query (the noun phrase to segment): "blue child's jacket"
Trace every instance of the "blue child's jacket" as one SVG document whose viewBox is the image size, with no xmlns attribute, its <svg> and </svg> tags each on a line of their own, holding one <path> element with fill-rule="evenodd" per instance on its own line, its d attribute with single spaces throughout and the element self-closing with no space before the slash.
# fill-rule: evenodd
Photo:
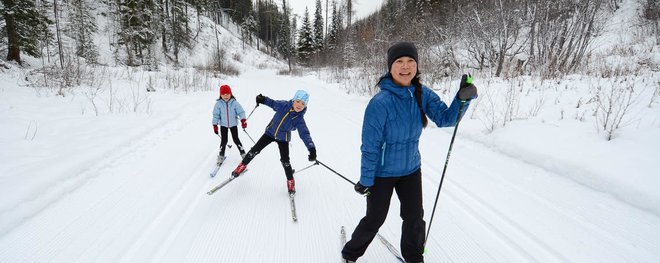
<svg viewBox="0 0 660 263">
<path fill-rule="evenodd" d="M 293 100 L 286 101 L 282 100 L 273 100 L 265 96 L 265 100 L 263 104 L 271 108 L 276 112 L 271 121 L 266 128 L 265 133 L 277 141 L 290 141 L 291 137 L 291 131 L 298 130 L 298 134 L 305 144 L 308 149 L 315 148 L 315 147 L 304 119 L 304 115 L 307 111 L 307 107 L 300 112 L 293 111 Z"/>
<path fill-rule="evenodd" d="M 218 99 L 214 107 L 212 124 L 230 128 L 230 127 L 237 126 L 237 119 L 245 119 L 245 114 L 244 110 L 234 97 L 225 102 L 223 99 Z"/>
</svg>

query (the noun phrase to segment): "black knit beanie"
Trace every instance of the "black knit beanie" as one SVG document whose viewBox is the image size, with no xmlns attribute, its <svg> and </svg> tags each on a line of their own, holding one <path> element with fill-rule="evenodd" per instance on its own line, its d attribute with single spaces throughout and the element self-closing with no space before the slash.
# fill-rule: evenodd
<svg viewBox="0 0 660 263">
<path fill-rule="evenodd" d="M 388 73 L 391 69 L 391 67 L 395 60 L 401 57 L 406 56 L 413 58 L 418 63 L 418 56 L 417 49 L 413 43 L 407 42 L 398 42 L 389 48 L 387 53 Z"/>
</svg>

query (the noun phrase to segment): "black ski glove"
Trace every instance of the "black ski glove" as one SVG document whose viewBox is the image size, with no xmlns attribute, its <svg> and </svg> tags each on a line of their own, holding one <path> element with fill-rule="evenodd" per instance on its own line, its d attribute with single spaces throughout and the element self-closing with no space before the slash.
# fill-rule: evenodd
<svg viewBox="0 0 660 263">
<path fill-rule="evenodd" d="M 472 76 L 467 74 L 463 74 L 461 80 L 458 93 L 458 96 L 460 100 L 470 100 L 474 99 L 478 97 L 476 85 L 473 85 L 472 78 Z"/>
<path fill-rule="evenodd" d="M 370 194 L 370 187 L 366 187 L 364 186 L 359 182 L 354 186 L 354 190 L 358 193 L 364 196 L 369 196 Z"/>
<path fill-rule="evenodd" d="M 308 159 L 311 163 L 312 162 L 316 161 L 317 156 L 316 153 L 316 149 L 314 148 L 310 148 L 309 151 Z"/>
<path fill-rule="evenodd" d="M 265 101 L 265 96 L 264 96 L 261 94 L 260 94 L 256 96 L 256 102 L 258 106 L 261 102 L 262 105 Z"/>
</svg>

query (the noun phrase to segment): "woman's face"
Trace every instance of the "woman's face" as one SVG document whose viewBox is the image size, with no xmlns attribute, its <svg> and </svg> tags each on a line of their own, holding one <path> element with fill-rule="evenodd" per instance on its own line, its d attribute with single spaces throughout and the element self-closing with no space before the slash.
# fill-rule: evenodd
<svg viewBox="0 0 660 263">
<path fill-rule="evenodd" d="M 404 86 L 410 86 L 413 79 L 417 72 L 417 62 L 412 58 L 407 56 L 403 56 L 395 60 L 392 65 L 390 71 L 392 75 L 394 81 L 397 85 Z"/>
<path fill-rule="evenodd" d="M 298 112 L 302 112 L 300 111 L 304 110 L 305 106 L 304 102 L 301 100 L 295 100 L 293 104 L 293 107 L 294 111 Z"/>
<path fill-rule="evenodd" d="M 231 94 L 229 93 L 225 93 L 227 94 L 222 94 L 221 97 L 224 101 L 228 101 L 231 97 Z"/>
</svg>

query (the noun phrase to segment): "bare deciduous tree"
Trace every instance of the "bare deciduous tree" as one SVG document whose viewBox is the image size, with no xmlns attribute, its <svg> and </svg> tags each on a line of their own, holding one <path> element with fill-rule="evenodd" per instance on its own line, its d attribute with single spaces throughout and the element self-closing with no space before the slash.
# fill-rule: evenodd
<svg viewBox="0 0 660 263">
<path fill-rule="evenodd" d="M 608 141 L 613 139 L 616 131 L 628 124 L 629 118 L 629 114 L 631 106 L 636 103 L 637 99 L 634 89 L 633 84 L 622 81 L 618 81 L 615 79 L 610 83 L 605 83 L 605 85 L 600 85 L 594 88 L 596 105 L 596 123 L 602 130 L 606 132 L 606 138 Z"/>
</svg>

